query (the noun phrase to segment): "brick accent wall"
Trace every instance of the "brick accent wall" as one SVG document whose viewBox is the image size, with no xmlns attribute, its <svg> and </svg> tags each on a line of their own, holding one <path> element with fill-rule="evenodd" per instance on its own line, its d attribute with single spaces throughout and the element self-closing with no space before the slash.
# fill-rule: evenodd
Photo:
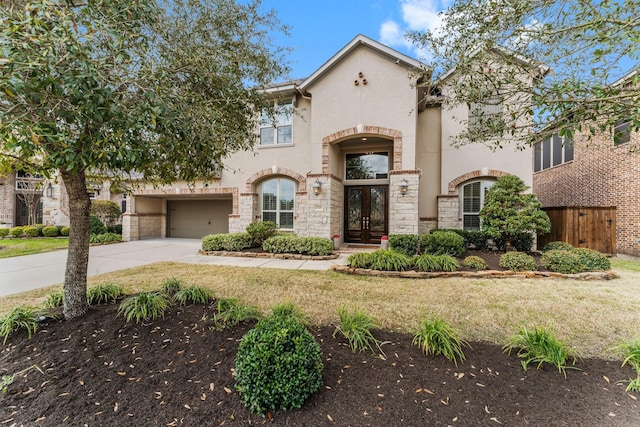
<svg viewBox="0 0 640 427">
<path fill-rule="evenodd" d="M 566 206 L 589 207 L 616 206 L 616 230 L 617 252 L 621 254 L 640 256 L 640 178 L 640 134 L 632 133 L 630 142 L 614 147 L 610 133 L 602 133 L 588 140 L 584 134 L 575 135 L 574 144 L 574 160 L 570 162 L 535 173 L 533 179 L 533 191 L 538 197 L 543 207 L 562 207 Z"/>
</svg>

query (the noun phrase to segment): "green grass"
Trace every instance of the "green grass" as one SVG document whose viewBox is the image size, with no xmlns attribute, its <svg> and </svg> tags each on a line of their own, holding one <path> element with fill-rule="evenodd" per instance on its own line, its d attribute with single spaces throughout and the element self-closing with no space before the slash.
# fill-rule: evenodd
<svg viewBox="0 0 640 427">
<path fill-rule="evenodd" d="M 33 238 L 29 239 L 17 238 L 6 238 L 4 239 L 0 239 L 0 258 L 6 258 L 47 252 L 66 249 L 68 248 L 68 238 Z"/>
<path fill-rule="evenodd" d="M 413 344 L 420 348 L 427 354 L 442 355 L 453 362 L 457 366 L 457 360 L 464 361 L 465 357 L 462 348 L 463 345 L 467 345 L 467 343 L 459 337 L 459 332 L 446 323 L 443 319 L 432 317 L 423 320 L 419 328 L 414 333 Z"/>
<path fill-rule="evenodd" d="M 640 272 L 640 261 L 622 259 L 620 258 L 610 258 L 612 270 L 622 270 L 630 272 Z"/>
</svg>

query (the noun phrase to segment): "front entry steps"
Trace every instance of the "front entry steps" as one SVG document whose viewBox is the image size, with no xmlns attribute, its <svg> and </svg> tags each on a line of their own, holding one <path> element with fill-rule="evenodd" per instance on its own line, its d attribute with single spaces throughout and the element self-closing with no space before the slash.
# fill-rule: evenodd
<svg viewBox="0 0 640 427">
<path fill-rule="evenodd" d="M 380 249 L 380 245 L 356 244 L 342 244 L 339 249 L 333 252 L 341 254 L 350 254 L 364 252 L 373 252 Z"/>
</svg>

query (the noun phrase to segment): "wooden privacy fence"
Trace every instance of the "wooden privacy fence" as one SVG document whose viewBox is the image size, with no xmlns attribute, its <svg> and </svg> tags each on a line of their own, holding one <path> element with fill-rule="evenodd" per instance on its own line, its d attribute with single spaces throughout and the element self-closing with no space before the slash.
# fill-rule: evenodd
<svg viewBox="0 0 640 427">
<path fill-rule="evenodd" d="M 564 241 L 576 247 L 583 247 L 593 249 L 603 253 L 612 255 L 616 253 L 616 207 L 552 207 L 543 209 L 549 216 L 551 223 L 551 232 L 545 235 L 538 235 L 538 248 L 542 248 L 551 241 Z"/>
</svg>

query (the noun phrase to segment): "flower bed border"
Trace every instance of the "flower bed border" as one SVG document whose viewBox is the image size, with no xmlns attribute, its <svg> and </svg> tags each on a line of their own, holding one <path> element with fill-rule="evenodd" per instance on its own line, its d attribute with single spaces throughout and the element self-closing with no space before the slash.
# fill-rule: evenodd
<svg viewBox="0 0 640 427">
<path fill-rule="evenodd" d="M 340 273 L 364 276 L 381 277 L 394 277 L 420 279 L 429 279 L 455 277 L 472 278 L 555 278 L 585 280 L 610 280 L 619 277 L 613 270 L 604 271 L 586 272 L 575 274 L 565 274 L 552 272 L 536 271 L 530 271 L 516 272 L 509 270 L 502 271 L 496 270 L 488 270 L 475 272 L 471 271 L 441 272 L 428 272 L 404 271 L 400 272 L 394 271 L 384 271 L 351 267 L 347 266 L 333 265 L 331 268 L 335 271 Z"/>
<path fill-rule="evenodd" d="M 234 257 L 257 258 L 287 259 L 300 260 L 330 260 L 338 258 L 339 254 L 335 253 L 325 256 L 315 256 L 298 254 L 286 253 L 253 252 L 223 251 L 207 251 L 199 250 L 198 254 L 209 256 L 225 256 Z"/>
</svg>

